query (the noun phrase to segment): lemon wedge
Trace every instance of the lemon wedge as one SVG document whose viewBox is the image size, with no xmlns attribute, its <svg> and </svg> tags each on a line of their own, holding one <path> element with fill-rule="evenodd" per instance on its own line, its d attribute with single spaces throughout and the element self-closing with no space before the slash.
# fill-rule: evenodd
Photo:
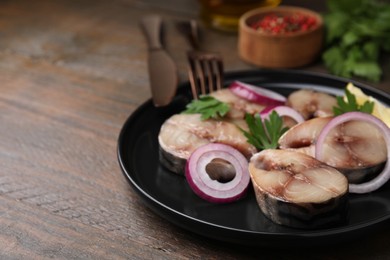
<svg viewBox="0 0 390 260">
<path fill-rule="evenodd" d="M 390 108 L 371 96 L 366 95 L 361 89 L 355 86 L 351 83 L 349 83 L 346 87 L 348 91 L 352 93 L 356 98 L 357 102 L 359 105 L 363 105 L 366 101 L 374 102 L 374 106 L 372 114 L 380 119 L 389 127 L 390 127 Z"/>
</svg>

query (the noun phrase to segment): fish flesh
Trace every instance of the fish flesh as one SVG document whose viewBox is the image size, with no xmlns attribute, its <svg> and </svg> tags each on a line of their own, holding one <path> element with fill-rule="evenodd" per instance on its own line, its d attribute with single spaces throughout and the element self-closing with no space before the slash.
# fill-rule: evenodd
<svg viewBox="0 0 390 260">
<path fill-rule="evenodd" d="M 231 110 L 227 113 L 226 118 L 235 119 L 239 118 L 240 119 L 244 119 L 245 117 L 245 113 L 253 114 L 260 113 L 265 107 L 265 106 L 255 103 L 249 101 L 236 95 L 231 91 L 228 89 L 223 89 L 210 93 L 210 96 L 212 96 L 218 100 L 225 103 L 229 105 L 230 109 Z"/>
<path fill-rule="evenodd" d="M 350 183 L 356 184 L 368 181 L 374 178 L 381 170 L 384 166 L 387 159 L 387 149 L 381 132 L 376 127 L 369 123 L 355 120 L 344 123 L 334 128 L 327 137 L 323 146 L 323 157 L 321 161 L 331 166 L 336 168 L 341 172 L 346 175 Z M 290 149 L 310 155 L 314 157 L 316 148 L 315 143 L 323 128 L 332 118 L 330 117 L 316 118 L 308 120 L 289 129 L 279 140 L 279 147 L 282 149 Z"/>
<path fill-rule="evenodd" d="M 286 150 L 268 149 L 255 154 L 250 160 L 249 166 L 249 170 L 258 205 L 263 213 L 267 217 L 275 223 L 291 227 L 307 229 L 332 226 L 344 223 L 348 218 L 348 181 L 344 175 L 334 168 L 323 163 L 310 156 L 298 152 Z"/>
<path fill-rule="evenodd" d="M 326 93 L 320 92 L 310 89 L 302 89 L 293 92 L 288 96 L 286 104 L 297 111 L 303 116 L 305 120 L 315 117 L 324 117 L 333 116 L 333 107 L 337 105 L 337 101 L 336 97 Z"/>
<path fill-rule="evenodd" d="M 378 175 L 383 168 L 387 160 L 387 150 L 385 141 L 382 132 L 370 123 L 367 122 L 354 120 L 346 122 L 333 129 L 328 135 L 322 149 L 322 161 L 327 164 L 338 169 L 340 171 L 346 175 L 350 183 L 361 183 L 369 181 Z"/>
<path fill-rule="evenodd" d="M 296 149 L 314 157 L 315 153 L 314 152 L 314 142 L 318 137 L 324 127 L 333 117 L 320 117 L 316 118 L 310 119 L 299 124 L 294 125 L 279 138 L 278 142 L 280 149 Z M 306 148 L 310 147 L 310 149 Z"/>
<path fill-rule="evenodd" d="M 212 119 L 202 120 L 200 114 L 175 114 L 166 120 L 161 127 L 158 137 L 160 148 L 160 162 L 171 171 L 180 174 L 184 174 L 184 169 L 186 161 L 195 149 L 207 143 L 221 143 L 229 145 L 237 149 L 248 159 L 256 152 L 256 148 L 247 142 L 246 138 L 237 125 L 231 122 Z"/>
</svg>

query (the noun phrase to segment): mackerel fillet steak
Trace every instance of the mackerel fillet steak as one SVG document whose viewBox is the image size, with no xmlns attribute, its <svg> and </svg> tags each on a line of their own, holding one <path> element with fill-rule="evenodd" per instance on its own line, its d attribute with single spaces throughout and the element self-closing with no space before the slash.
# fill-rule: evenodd
<svg viewBox="0 0 390 260">
<path fill-rule="evenodd" d="M 270 149 L 264 150 L 252 156 L 249 166 L 249 170 L 257 201 L 260 208 L 265 215 L 275 223 L 296 228 L 315 229 L 313 228 L 327 227 L 345 223 L 348 213 L 348 182 L 346 177 L 336 169 L 325 164 L 308 155 L 294 151 Z"/>
</svg>

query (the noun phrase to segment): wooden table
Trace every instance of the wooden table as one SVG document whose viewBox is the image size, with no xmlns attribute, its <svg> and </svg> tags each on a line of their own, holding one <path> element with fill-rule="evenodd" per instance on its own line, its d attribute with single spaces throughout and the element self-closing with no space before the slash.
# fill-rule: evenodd
<svg viewBox="0 0 390 260">
<path fill-rule="evenodd" d="M 252 248 L 226 244 L 201 237 L 177 227 L 149 210 L 130 186 L 121 172 L 116 155 L 118 134 L 125 120 L 137 107 L 150 98 L 149 82 L 146 63 L 147 51 L 146 43 L 138 25 L 140 18 L 146 14 L 159 13 L 165 21 L 165 45 L 179 67 L 180 81 L 186 80 L 186 63 L 185 52 L 189 47 L 185 39 L 179 35 L 174 26 L 174 21 L 197 17 L 197 3 L 193 0 L 148 1 L 138 0 L 79 0 L 75 1 L 59 0 L 15 1 L 0 1 L 0 242 L 0 259 L 182 259 L 223 259 L 270 258 L 299 259 L 303 254 L 321 259 L 371 258 L 384 259 L 390 257 L 388 242 L 390 231 L 388 227 L 356 244 L 346 244 L 339 247 L 300 251 L 296 250 L 283 251 L 264 248 Z M 210 50 L 217 50 L 224 54 L 226 71 L 250 69 L 254 68 L 239 59 L 236 50 L 237 34 L 225 34 L 202 28 L 204 47 Z M 387 71 L 381 83 L 372 85 L 389 93 L 390 86 L 389 61 L 385 65 Z M 302 69 L 306 70 L 325 71 L 319 63 Z"/>
</svg>

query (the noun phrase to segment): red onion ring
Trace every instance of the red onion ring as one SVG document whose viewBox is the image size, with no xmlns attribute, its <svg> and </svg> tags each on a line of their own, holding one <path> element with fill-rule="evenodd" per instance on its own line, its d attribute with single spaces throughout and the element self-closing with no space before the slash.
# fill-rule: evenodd
<svg viewBox="0 0 390 260">
<path fill-rule="evenodd" d="M 276 106 L 278 107 L 265 108 L 260 114 L 261 118 L 264 119 L 268 118 L 272 111 L 276 111 L 279 116 L 286 116 L 291 118 L 297 122 L 298 124 L 304 122 L 305 120 L 301 114 L 292 108 L 287 106 Z"/>
<path fill-rule="evenodd" d="M 250 177 L 248 169 L 248 161 L 239 151 L 232 147 L 224 144 L 216 143 L 209 143 L 198 148 L 193 152 L 187 161 L 185 175 L 188 182 L 192 190 L 200 197 L 210 202 L 217 203 L 224 203 L 236 201 L 245 195 L 247 189 L 250 181 Z M 219 182 L 216 180 L 212 180 L 206 171 L 206 166 L 215 158 L 227 160 L 235 169 L 235 176 L 231 181 L 224 183 Z"/>
<path fill-rule="evenodd" d="M 234 81 L 229 87 L 230 91 L 236 95 L 249 101 L 257 103 L 263 105 L 268 105 L 272 106 L 284 105 L 286 101 L 286 97 L 283 96 L 273 91 L 263 88 L 245 83 L 238 81 Z"/>
<path fill-rule="evenodd" d="M 333 128 L 345 122 L 352 120 L 360 120 L 364 121 L 369 122 L 376 126 L 383 134 L 387 149 L 387 161 L 385 166 L 381 173 L 377 177 L 370 181 L 364 183 L 358 184 L 349 184 L 349 191 L 352 193 L 367 193 L 376 190 L 386 183 L 390 178 L 390 128 L 382 121 L 374 116 L 366 113 L 358 112 L 348 112 L 334 118 L 329 122 L 325 126 L 322 130 L 316 142 L 315 153 L 315 158 L 321 161 L 323 157 L 322 150 L 324 142 L 326 137 Z"/>
</svg>

